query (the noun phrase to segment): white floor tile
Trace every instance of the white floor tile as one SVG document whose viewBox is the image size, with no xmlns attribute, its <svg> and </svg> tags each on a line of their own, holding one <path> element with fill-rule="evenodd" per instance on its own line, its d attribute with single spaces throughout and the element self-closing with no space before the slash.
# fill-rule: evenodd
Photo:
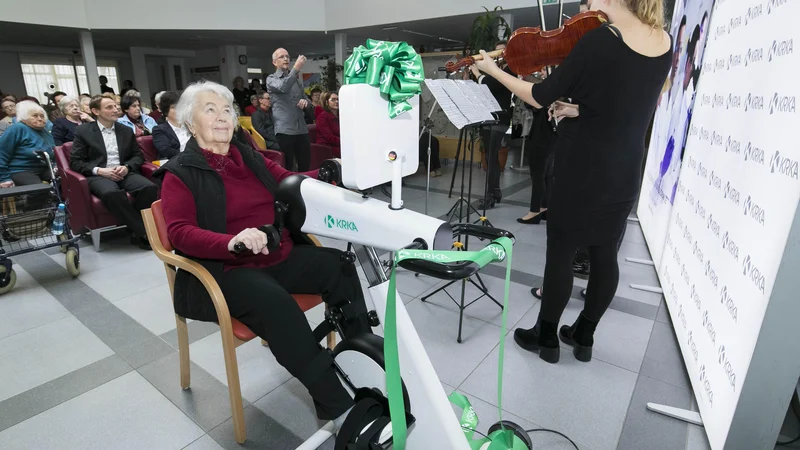
<svg viewBox="0 0 800 450">
<path fill-rule="evenodd" d="M 101 341 L 74 317 L 70 316 L 65 318 L 0 340 L 0 401 L 4 400 L 41 384 L 52 380 L 113 354 L 112 350 Z"/>
<path fill-rule="evenodd" d="M 222 446 L 221 446 L 208 435 L 204 435 L 204 436 L 188 445 L 182 450 L 224 450 Z"/>
<path fill-rule="evenodd" d="M 18 278 L 15 288 L 0 298 L 0 339 L 64 318 L 71 314 L 47 291 L 41 287 L 19 266 L 15 266 Z"/>
<path fill-rule="evenodd" d="M 435 305 L 423 303 L 417 299 L 407 305 L 408 314 L 413 322 L 428 355 L 441 381 L 455 387 L 460 385 L 466 378 L 491 351 L 498 344 L 500 337 L 500 327 L 464 315 L 461 345 L 456 342 L 458 327 L 458 314 L 454 312 Z"/>
<path fill-rule="evenodd" d="M 129 264 L 132 260 L 145 259 L 164 265 L 157 258 L 153 252 L 144 251 L 130 244 L 128 239 L 119 239 L 102 243 L 102 252 L 96 252 L 92 246 L 80 247 L 80 265 L 82 275 L 99 270 L 122 264 Z M 63 267 L 66 267 L 66 262 L 65 255 L 61 253 L 48 256 Z"/>
<path fill-rule="evenodd" d="M 166 273 L 162 262 L 154 258 L 145 257 L 134 259 L 125 263 L 103 268 L 81 275 L 81 280 L 90 287 L 108 300 L 113 302 L 166 283 Z"/>
<path fill-rule="evenodd" d="M 317 417 L 312 398 L 305 387 L 298 380 L 293 378 L 257 401 L 253 404 L 271 418 L 302 439 L 307 439 L 324 425 L 326 421 L 321 421 Z"/>
<path fill-rule="evenodd" d="M 512 332 L 507 336 L 504 369 L 504 387 L 503 408 L 511 413 L 544 427 L 559 430 L 579 442 L 588 443 L 594 450 L 615 450 L 636 381 L 636 374 L 595 359 L 587 364 L 576 361 L 569 353 L 562 351 L 561 361 L 554 365 L 541 361 L 537 355 L 521 349 L 514 342 Z M 496 399 L 497 380 L 498 350 L 494 350 L 469 377 L 461 386 L 461 390 L 486 401 Z"/>
<path fill-rule="evenodd" d="M 162 285 L 137 293 L 114 302 L 116 306 L 154 334 L 159 335 L 176 328 L 175 314 L 169 287 L 166 283 Z"/>
<path fill-rule="evenodd" d="M 291 378 L 290 374 L 276 361 L 270 349 L 261 345 L 260 339 L 257 338 L 237 348 L 237 357 L 241 389 L 243 397 L 253 403 Z M 192 361 L 208 372 L 222 383 L 227 386 L 227 380 L 220 333 L 216 332 L 190 345 L 190 357 Z"/>
<path fill-rule="evenodd" d="M 86 450 L 105 449 L 158 449 L 162 450 L 181 449 L 204 434 L 202 430 L 150 384 L 136 372 L 131 372 L 86 393 L 59 405 L 0 433 L 0 448 L 11 449 Z"/>
</svg>

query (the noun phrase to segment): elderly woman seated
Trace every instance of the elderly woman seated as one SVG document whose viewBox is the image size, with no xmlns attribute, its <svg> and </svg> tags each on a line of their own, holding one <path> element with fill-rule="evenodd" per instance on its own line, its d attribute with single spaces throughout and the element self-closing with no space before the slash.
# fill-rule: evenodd
<svg viewBox="0 0 800 450">
<path fill-rule="evenodd" d="M 157 125 L 155 120 L 142 112 L 139 98 L 127 95 L 121 99 L 120 106 L 123 115 L 118 120 L 118 122 L 130 128 L 134 131 L 136 137 L 151 135 L 153 130 Z"/>
<path fill-rule="evenodd" d="M 16 185 L 24 185 L 40 183 L 51 179 L 49 167 L 38 156 L 35 152 L 41 150 L 47 152 L 52 160 L 54 143 L 52 136 L 46 129 L 45 111 L 41 106 L 32 101 L 22 101 L 16 105 L 16 116 L 17 120 L 0 138 L 0 187 L 4 188 Z"/>
<path fill-rule="evenodd" d="M 363 294 L 354 264 L 342 261 L 340 250 L 306 245 L 295 245 L 287 230 L 283 230 L 279 249 L 270 252 L 267 247 L 267 236 L 256 228 L 274 222 L 274 196 L 280 182 L 292 173 L 265 158 L 251 147 L 232 138 L 238 120 L 234 111 L 234 97 L 230 90 L 216 83 L 204 81 L 189 86 L 182 94 L 177 106 L 178 121 L 192 136 L 181 153 L 164 164 L 153 176 L 162 180 L 162 204 L 169 239 L 179 254 L 196 261 L 208 269 L 219 285 L 225 297 L 230 314 L 268 342 L 276 360 L 304 385 L 314 400 L 318 417 L 341 425 L 354 402 L 335 373 L 329 353 L 319 346 L 303 312 L 290 294 L 319 294 L 327 304 L 347 310 L 351 319 L 343 325 L 345 336 L 371 332 Z M 185 271 L 178 271 L 174 291 L 174 303 L 177 314 L 196 320 L 216 321 L 216 313 L 209 296 L 200 281 Z M 250 250 L 238 256 L 232 251 L 237 243 L 242 243 Z"/>
<path fill-rule="evenodd" d="M 2 108 L 3 115 L 4 115 L 2 119 L 0 119 L 0 136 L 2 136 L 7 129 L 12 125 L 15 119 L 16 115 L 16 101 L 12 98 L 4 98 L 0 103 L 0 108 Z"/>
<path fill-rule="evenodd" d="M 81 106 L 78 99 L 69 95 L 65 95 L 60 100 L 58 105 L 64 116 L 55 120 L 52 131 L 52 136 L 56 146 L 60 146 L 67 142 L 72 142 L 74 139 L 74 132 L 76 127 L 81 124 L 95 121 L 90 115 L 81 111 Z"/>
</svg>

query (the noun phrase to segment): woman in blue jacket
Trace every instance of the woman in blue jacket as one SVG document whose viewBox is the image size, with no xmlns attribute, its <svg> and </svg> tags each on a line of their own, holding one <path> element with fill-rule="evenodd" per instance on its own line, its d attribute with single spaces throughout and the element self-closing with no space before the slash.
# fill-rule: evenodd
<svg viewBox="0 0 800 450">
<path fill-rule="evenodd" d="M 116 121 L 132 129 L 136 137 L 151 135 L 153 130 L 158 124 L 153 118 L 142 112 L 139 98 L 131 96 L 124 96 L 121 100 L 120 107 L 124 115 Z"/>
<path fill-rule="evenodd" d="M 38 156 L 35 152 L 41 150 L 47 152 L 52 160 L 53 155 L 54 142 L 50 132 L 46 130 L 47 121 L 44 109 L 34 101 L 22 101 L 16 105 L 17 120 L 0 138 L 0 189 L 17 185 L 26 185 L 40 183 L 51 179 L 49 167 Z"/>
</svg>

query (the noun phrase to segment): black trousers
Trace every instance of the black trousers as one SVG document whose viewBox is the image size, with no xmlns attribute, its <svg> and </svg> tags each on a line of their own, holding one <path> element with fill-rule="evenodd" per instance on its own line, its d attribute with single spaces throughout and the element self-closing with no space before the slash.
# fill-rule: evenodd
<svg viewBox="0 0 800 450">
<path fill-rule="evenodd" d="M 311 159 L 310 150 L 310 142 L 308 134 L 291 135 L 285 134 L 276 134 L 276 138 L 280 147 L 280 151 L 284 153 L 286 169 L 290 171 L 294 170 L 295 159 L 297 160 L 297 172 L 304 172 L 310 170 L 310 163 Z"/>
<path fill-rule="evenodd" d="M 489 196 L 499 197 L 501 194 L 499 183 L 500 176 L 499 157 L 499 150 L 502 144 L 502 141 L 505 134 L 505 129 L 501 126 L 486 127 L 481 129 L 481 137 L 483 142 L 487 165 L 487 185 Z"/>
<path fill-rule="evenodd" d="M 146 238 L 146 233 L 140 211 L 151 207 L 152 203 L 158 199 L 158 187 L 141 174 L 129 172 L 122 180 L 116 182 L 100 176 L 87 177 L 91 193 L 99 197 L 108 210 L 118 219 L 131 230 L 135 237 Z M 134 205 L 131 205 L 127 197 L 127 193 L 131 193 L 135 200 Z"/>
<path fill-rule="evenodd" d="M 431 136 L 429 132 L 425 132 L 420 139 L 419 144 L 419 157 L 422 164 L 427 167 L 428 163 L 428 140 L 430 135 L 430 147 L 431 151 L 430 160 L 430 167 L 428 171 L 438 170 L 441 169 L 441 163 L 439 153 L 439 142 L 437 138 Z"/>
<path fill-rule="evenodd" d="M 339 380 L 332 365 L 320 361 L 325 361 L 327 353 L 315 339 L 306 317 L 290 293 L 299 294 L 320 294 L 327 305 L 338 306 L 351 303 L 354 309 L 366 313 L 364 297 L 354 264 L 343 263 L 340 259 L 341 250 L 308 246 L 297 246 L 291 252 L 287 259 L 278 265 L 266 268 L 240 268 L 226 271 L 221 279 L 220 286 L 232 315 L 246 325 L 260 337 L 266 340 L 277 361 L 306 386 L 314 401 L 318 417 L 323 420 L 336 419 L 354 404 L 352 399 Z M 345 335 L 371 331 L 365 313 L 345 326 Z"/>
<path fill-rule="evenodd" d="M 531 199 L 529 212 L 538 212 L 542 207 L 547 208 L 549 190 L 553 182 L 553 156 L 554 142 L 549 142 L 546 144 L 538 144 L 533 147 L 529 160 L 529 169 L 532 182 Z"/>
<path fill-rule="evenodd" d="M 19 172 L 11 174 L 11 181 L 18 186 L 39 184 L 44 181 L 48 182 L 51 181 L 50 169 L 43 165 L 42 168 L 29 171 Z M 45 193 L 43 194 L 28 194 L 25 204 L 24 210 L 37 210 L 47 205 L 50 198 L 50 194 Z"/>
</svg>

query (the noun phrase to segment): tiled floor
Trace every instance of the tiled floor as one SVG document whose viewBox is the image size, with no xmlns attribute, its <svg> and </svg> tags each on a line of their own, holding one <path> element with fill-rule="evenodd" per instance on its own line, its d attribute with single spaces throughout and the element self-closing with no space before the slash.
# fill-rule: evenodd
<svg viewBox="0 0 800 450">
<path fill-rule="evenodd" d="M 255 340 L 240 347 L 237 352 L 248 432 L 246 446 L 234 442 L 218 326 L 190 320 L 191 390 L 180 389 L 178 374 L 177 334 L 163 267 L 153 254 L 133 248 L 123 239 L 107 239 L 100 254 L 87 245 L 81 249 L 81 276 L 73 280 L 65 272 L 63 254 L 51 250 L 14 258 L 18 279 L 16 289 L 0 298 L 0 449 L 292 449 L 320 427 L 305 388 L 276 362 L 270 351 Z M 647 401 L 693 408 L 690 388 L 665 306 L 658 295 L 630 289 L 631 284 L 657 284 L 654 268 L 625 262 L 625 257 L 649 257 L 638 224 L 630 223 L 620 255 L 621 277 L 618 293 L 597 332 L 593 361 L 587 365 L 576 361 L 566 348 L 558 365 L 549 365 L 514 345 L 511 333 L 515 326 L 529 327 L 535 322 L 540 303 L 529 293 L 531 286 L 540 286 L 545 262 L 546 226 L 520 225 L 515 219 L 525 213 L 530 187 L 529 173 L 506 170 L 501 177 L 505 198 L 499 206 L 487 213 L 492 225 L 514 232 L 517 238 L 513 253 L 507 335 L 501 336 L 502 310 L 489 299 L 482 299 L 465 310 L 462 344 L 456 343 L 458 308 L 449 295 L 460 300 L 460 282 L 435 293 L 445 282 L 400 271 L 397 284 L 427 352 L 447 393 L 457 390 L 469 397 L 481 421 L 477 431 L 485 432 L 498 417 L 496 385 L 499 339 L 506 339 L 503 416 L 528 428 L 551 428 L 572 437 L 581 450 L 708 449 L 702 429 L 646 411 Z M 448 198 L 452 163 L 442 177 L 432 179 L 427 203 L 428 215 L 445 216 L 459 195 L 458 189 Z M 425 177 L 406 178 L 405 206 L 421 212 L 426 208 Z M 486 267 L 480 276 L 492 295 L 502 302 L 506 263 Z M 560 435 L 536 431 L 531 435 L 537 449 L 571 449 L 571 445 Z M 578 293 L 585 282 L 579 279 L 562 321 L 570 323 L 582 308 Z M 480 192 L 486 175 L 475 165 L 473 187 Z M 785 432 L 788 437 L 797 430 L 797 419 L 789 416 Z M 307 312 L 311 324 L 322 321 L 322 309 Z M 478 290 L 468 283 L 465 295 L 468 301 L 476 297 Z M 343 248 L 345 244 L 324 240 L 324 244 Z M 333 449 L 331 440 L 322 447 Z"/>
</svg>

